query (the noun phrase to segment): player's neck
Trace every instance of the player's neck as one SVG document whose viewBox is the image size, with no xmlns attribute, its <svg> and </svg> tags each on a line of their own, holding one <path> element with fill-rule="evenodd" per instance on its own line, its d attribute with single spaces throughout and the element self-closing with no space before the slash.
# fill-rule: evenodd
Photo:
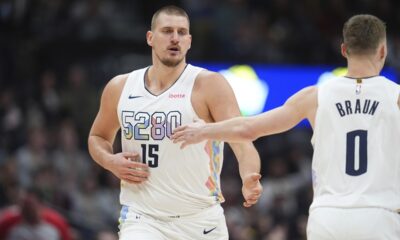
<svg viewBox="0 0 400 240">
<path fill-rule="evenodd" d="M 359 78 L 375 76 L 379 75 L 382 68 L 381 66 L 382 64 L 378 62 L 374 61 L 370 58 L 348 58 L 348 73 L 345 75 L 348 77 L 355 78 Z"/>
<path fill-rule="evenodd" d="M 167 89 L 176 82 L 188 64 L 184 61 L 183 61 L 174 67 L 169 67 L 164 65 L 160 63 L 152 65 L 149 69 L 145 81 L 146 87 L 152 92 L 156 94 L 158 92 L 162 92 Z"/>
</svg>

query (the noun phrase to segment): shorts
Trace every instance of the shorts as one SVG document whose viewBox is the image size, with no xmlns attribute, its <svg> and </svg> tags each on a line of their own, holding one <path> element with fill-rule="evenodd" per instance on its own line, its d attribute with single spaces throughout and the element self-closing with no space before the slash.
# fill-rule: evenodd
<svg viewBox="0 0 400 240">
<path fill-rule="evenodd" d="M 226 224 L 223 208 L 218 204 L 205 209 L 198 213 L 185 216 L 177 216 L 169 218 L 157 218 L 133 212 L 126 206 L 122 207 L 119 230 L 119 240 L 185 240 L 197 240 L 201 239 L 220 240 L 228 240 L 229 236 Z"/>
<path fill-rule="evenodd" d="M 308 220 L 307 233 L 307 240 L 341 240 L 345 239 L 358 240 L 400 240 L 400 214 L 381 208 L 341 208 L 319 207 L 310 211 L 310 215 Z"/>
</svg>

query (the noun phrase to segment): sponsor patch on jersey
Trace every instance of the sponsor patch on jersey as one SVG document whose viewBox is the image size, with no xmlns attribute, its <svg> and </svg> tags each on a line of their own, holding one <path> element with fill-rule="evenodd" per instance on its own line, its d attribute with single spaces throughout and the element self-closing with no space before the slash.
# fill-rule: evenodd
<svg viewBox="0 0 400 240">
<path fill-rule="evenodd" d="M 170 93 L 169 96 L 169 98 L 176 99 L 180 99 L 185 98 L 186 95 L 183 93 Z"/>
</svg>

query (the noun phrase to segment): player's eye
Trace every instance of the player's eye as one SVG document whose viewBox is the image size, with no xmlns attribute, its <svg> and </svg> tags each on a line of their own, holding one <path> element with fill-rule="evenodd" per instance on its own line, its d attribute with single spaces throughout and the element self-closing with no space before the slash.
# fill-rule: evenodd
<svg viewBox="0 0 400 240">
<path fill-rule="evenodd" d="M 162 32 L 168 34 L 173 32 L 173 30 L 171 29 L 163 29 Z"/>
<path fill-rule="evenodd" d="M 183 29 L 184 30 L 179 30 L 178 33 L 180 35 L 184 35 L 188 34 L 188 31 Z"/>
</svg>

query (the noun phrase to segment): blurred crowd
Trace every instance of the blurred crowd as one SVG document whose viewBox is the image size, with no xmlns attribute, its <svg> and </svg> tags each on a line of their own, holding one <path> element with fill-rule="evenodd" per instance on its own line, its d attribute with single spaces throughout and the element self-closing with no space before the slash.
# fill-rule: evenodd
<svg viewBox="0 0 400 240">
<path fill-rule="evenodd" d="M 337 0 L 319 1 L 315 0 L 273 0 L 269 1 L 247 0 L 198 1 L 194 0 L 169 1 L 53 0 L 2 0 L 0 7 L 0 240 L 20 239 L 27 233 L 33 239 L 89 239 L 108 240 L 117 239 L 119 183 L 118 179 L 95 164 L 88 154 L 86 141 L 90 126 L 96 113 L 102 88 L 112 76 L 151 64 L 150 51 L 144 40 L 154 11 L 167 3 L 181 6 L 187 10 L 191 18 L 193 44 L 187 61 L 213 61 L 307 64 L 344 64 L 339 49 L 342 25 L 349 16 L 359 12 L 375 14 L 387 23 L 389 53 L 387 65 L 400 70 L 400 14 L 400 2 L 392 0 L 357 0 L 353 1 Z M 259 139 L 255 143 L 261 157 L 264 192 L 258 204 L 250 209 L 242 208 L 241 184 L 234 155 L 227 146 L 222 176 L 222 187 L 226 200 L 224 206 L 230 234 L 232 240 L 265 240 L 304 239 L 309 205 L 312 199 L 311 176 L 310 170 L 312 151 L 310 142 L 311 130 L 307 128 L 297 128 L 287 133 Z"/>
</svg>

